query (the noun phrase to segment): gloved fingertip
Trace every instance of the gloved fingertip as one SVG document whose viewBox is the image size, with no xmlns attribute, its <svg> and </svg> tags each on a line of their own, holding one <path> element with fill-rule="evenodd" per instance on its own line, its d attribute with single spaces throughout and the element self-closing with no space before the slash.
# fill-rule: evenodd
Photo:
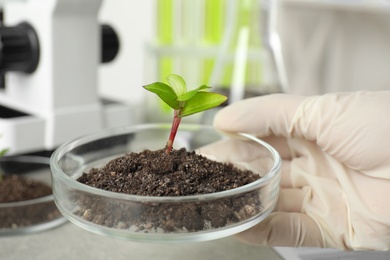
<svg viewBox="0 0 390 260">
<path fill-rule="evenodd" d="M 300 213 L 296 213 L 274 212 L 259 224 L 248 230 L 236 235 L 237 239 L 245 243 L 258 246 L 277 246 L 300 247 L 304 246 L 307 247 L 323 247 L 324 245 L 322 234 L 316 222 L 307 215 Z"/>
<path fill-rule="evenodd" d="M 242 100 L 232 104 L 219 111 L 214 118 L 213 126 L 217 129 L 228 132 L 244 132 L 254 134 L 258 136 L 266 136 L 274 134 L 282 136 L 288 136 L 291 122 L 297 108 L 305 97 L 282 94 L 271 94 Z"/>
</svg>

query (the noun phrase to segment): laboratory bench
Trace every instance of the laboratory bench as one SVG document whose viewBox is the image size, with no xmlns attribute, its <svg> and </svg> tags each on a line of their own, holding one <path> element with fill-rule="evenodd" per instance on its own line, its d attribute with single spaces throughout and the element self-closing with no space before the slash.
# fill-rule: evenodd
<svg viewBox="0 0 390 260">
<path fill-rule="evenodd" d="M 37 233 L 4 237 L 0 237 L 0 259 L 15 260 L 63 260 L 77 260 L 81 259 L 86 260 L 90 259 L 97 260 L 109 260 L 134 259 L 141 260 L 145 259 L 168 260 L 182 259 L 189 260 L 195 259 L 210 260 L 222 259 L 225 260 L 238 260 L 266 259 L 268 260 L 281 259 L 272 248 L 264 247 L 257 247 L 244 244 L 233 237 L 229 237 L 205 242 L 185 243 L 174 244 L 154 243 L 142 243 L 127 241 L 96 234 L 85 230 L 67 221 L 65 224 L 55 228 Z"/>
</svg>

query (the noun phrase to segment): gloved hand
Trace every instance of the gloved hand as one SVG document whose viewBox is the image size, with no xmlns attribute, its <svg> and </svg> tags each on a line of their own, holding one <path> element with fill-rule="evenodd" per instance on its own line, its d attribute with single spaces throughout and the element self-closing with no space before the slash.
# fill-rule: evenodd
<svg viewBox="0 0 390 260">
<path fill-rule="evenodd" d="M 214 119 L 214 125 L 217 129 L 228 132 L 246 132 L 256 135 L 274 147 L 280 154 L 283 160 L 280 197 L 277 209 L 260 224 L 238 235 L 238 239 L 251 244 L 273 246 L 312 246 L 359 250 L 369 249 L 382 250 L 390 250 L 390 107 L 390 91 L 328 94 L 321 96 L 306 97 L 277 94 L 249 99 L 237 102 L 221 110 Z"/>
</svg>

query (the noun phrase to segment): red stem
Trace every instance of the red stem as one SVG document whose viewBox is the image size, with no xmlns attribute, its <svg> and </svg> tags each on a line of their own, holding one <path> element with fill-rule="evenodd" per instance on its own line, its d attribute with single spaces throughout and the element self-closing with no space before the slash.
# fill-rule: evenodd
<svg viewBox="0 0 390 260">
<path fill-rule="evenodd" d="M 172 124 L 171 129 L 170 135 L 166 146 L 166 154 L 170 154 L 169 153 L 172 149 L 174 140 L 179 126 L 181 121 L 181 117 L 177 116 L 179 115 L 179 110 L 174 110 L 174 116 Z"/>
</svg>

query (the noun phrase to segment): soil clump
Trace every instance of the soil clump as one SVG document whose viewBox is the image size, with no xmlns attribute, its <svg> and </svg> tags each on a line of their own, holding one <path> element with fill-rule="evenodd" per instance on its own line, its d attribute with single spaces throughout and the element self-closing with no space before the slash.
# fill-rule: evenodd
<svg viewBox="0 0 390 260">
<path fill-rule="evenodd" d="M 0 228 L 18 228 L 26 226 L 29 226 L 49 221 L 58 217 L 60 214 L 53 201 L 48 201 L 48 202 L 32 205 L 10 207 L 0 208 Z M 44 183 L 33 180 L 26 177 L 13 174 L 3 176 L 0 182 L 0 204 L 6 205 L 7 203 L 27 201 L 47 196 L 52 194 L 52 190 L 50 186 Z"/>
<path fill-rule="evenodd" d="M 183 148 L 178 150 L 173 150 L 167 155 L 164 148 L 156 151 L 145 150 L 139 153 L 131 153 L 115 158 L 100 168 L 94 168 L 82 174 L 77 180 L 82 183 L 97 188 L 109 191 L 142 196 L 168 197 L 187 196 L 215 193 L 237 188 L 255 181 L 261 177 L 251 171 L 238 169 L 229 163 L 216 162 L 194 152 L 190 152 Z M 188 202 L 167 205 L 163 203 L 141 203 L 137 206 L 131 205 L 127 208 L 119 208 L 114 205 L 109 205 L 103 200 L 85 196 L 78 203 L 79 208 L 75 214 L 87 220 L 100 225 L 117 228 L 128 228 L 143 232 L 156 231 L 165 232 L 196 231 L 221 227 L 249 218 L 259 213 L 259 190 L 243 195 L 230 197 L 216 201 Z"/>
</svg>

